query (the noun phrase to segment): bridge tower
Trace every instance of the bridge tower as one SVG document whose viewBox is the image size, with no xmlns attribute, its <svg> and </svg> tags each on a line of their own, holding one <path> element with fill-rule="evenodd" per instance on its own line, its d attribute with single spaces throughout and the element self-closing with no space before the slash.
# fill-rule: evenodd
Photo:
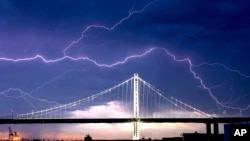
<svg viewBox="0 0 250 141">
<path fill-rule="evenodd" d="M 133 108 L 134 106 L 134 119 L 135 117 L 136 121 L 134 121 L 134 129 L 133 136 L 133 140 L 139 140 L 140 136 L 139 135 L 139 90 L 138 86 L 139 88 L 138 80 L 139 82 L 138 77 L 139 79 L 138 74 L 139 73 L 135 73 L 134 76 L 134 100 L 133 98 L 134 103 Z"/>
</svg>

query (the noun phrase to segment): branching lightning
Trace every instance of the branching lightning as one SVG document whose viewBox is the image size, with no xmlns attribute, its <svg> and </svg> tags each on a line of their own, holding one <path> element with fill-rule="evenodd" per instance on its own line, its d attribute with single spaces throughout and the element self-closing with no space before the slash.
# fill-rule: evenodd
<svg viewBox="0 0 250 141">
<path fill-rule="evenodd" d="M 153 1 L 146 4 L 142 9 L 138 10 L 134 10 L 135 3 L 129 11 L 128 15 L 120 20 L 116 23 L 109 27 L 102 25 L 92 25 L 88 26 L 81 32 L 81 36 L 77 39 L 73 41 L 67 46 L 63 50 L 63 56 L 58 58 L 52 59 L 48 59 L 40 54 L 31 57 L 21 58 L 16 58 L 0 57 L 0 61 L 10 62 L 15 63 L 32 61 L 39 60 L 45 63 L 57 63 L 68 60 L 74 62 L 82 62 L 84 61 L 89 62 L 98 67 L 111 68 L 127 63 L 127 62 L 135 59 L 142 58 L 156 51 L 156 50 L 161 51 L 178 63 L 184 63 L 188 64 L 189 68 L 189 72 L 192 74 L 193 78 L 199 82 L 201 88 L 206 91 L 214 102 L 218 105 L 224 108 L 242 111 L 249 110 L 250 108 L 250 104 L 245 107 L 240 107 L 228 106 L 232 103 L 224 103 L 218 100 L 218 98 L 213 93 L 212 88 L 209 88 L 204 81 L 198 74 L 194 69 L 195 68 L 200 67 L 204 65 L 215 66 L 219 66 L 223 68 L 228 72 L 235 73 L 242 77 L 246 78 L 250 78 L 250 76 L 236 69 L 232 69 L 220 63 L 211 63 L 205 62 L 198 64 L 193 64 L 190 58 L 179 59 L 176 55 L 170 52 L 166 48 L 158 47 L 154 47 L 150 48 L 139 54 L 134 54 L 109 64 L 101 63 L 87 56 L 74 57 L 67 54 L 67 51 L 71 49 L 71 48 L 82 40 L 87 36 L 87 32 L 91 30 L 96 28 L 104 30 L 109 30 L 109 31 L 113 30 L 126 21 L 130 19 L 133 15 L 142 13 L 147 8 L 151 5 L 157 1 Z M 22 98 L 29 97 L 33 99 L 46 102 L 51 102 L 49 101 L 32 96 L 32 94 L 38 91 L 53 82 L 57 79 L 63 77 L 64 75 L 72 70 L 66 72 L 61 75 L 57 76 L 46 82 L 42 84 L 36 88 L 28 92 L 26 92 L 19 88 L 10 88 L 1 92 L 0 91 L 0 95 L 2 95 L 11 98 Z M 11 96 L 7 94 L 12 91 L 21 93 L 19 96 Z M 239 100 L 240 97 L 233 101 L 233 103 Z M 196 32 L 192 34 L 195 34 L 200 31 L 200 29 Z"/>
<path fill-rule="evenodd" d="M 203 79 L 199 76 L 198 76 L 197 72 L 192 69 L 196 66 L 198 66 L 192 63 L 191 59 L 187 58 L 181 59 L 177 59 L 175 55 L 169 52 L 167 49 L 161 48 L 161 49 L 165 50 L 165 53 L 169 56 L 171 56 L 174 61 L 179 62 L 184 62 L 188 63 L 189 67 L 189 70 L 192 74 L 195 79 L 198 80 L 202 88 L 202 89 L 206 90 L 214 102 L 218 105 L 224 108 L 236 110 L 243 111 L 248 110 L 250 108 L 250 104 L 248 105 L 244 108 L 238 107 L 228 106 L 219 101 L 217 97 L 213 94 L 212 90 L 206 85 Z M 243 74 L 238 70 L 231 69 L 222 64 L 218 63 L 213 63 L 217 65 L 223 66 L 225 70 L 232 72 L 236 72 L 239 75 L 243 77 L 248 78 L 248 75 Z"/>
<path fill-rule="evenodd" d="M 119 61 L 113 64 L 107 65 L 109 64 L 102 64 L 88 57 L 84 56 L 79 57 L 75 57 L 67 55 L 67 50 L 68 50 L 80 41 L 85 37 L 87 36 L 86 33 L 90 30 L 95 28 L 99 28 L 105 30 L 112 30 L 114 29 L 125 21 L 130 19 L 133 15 L 138 14 L 139 14 L 145 11 L 145 9 L 157 1 L 155 0 L 146 4 L 142 9 L 138 10 L 134 10 L 134 7 L 136 3 L 136 0 L 130 10 L 128 15 L 120 20 L 112 26 L 111 27 L 107 27 L 103 25 L 92 25 L 88 26 L 81 32 L 81 36 L 76 40 L 75 40 L 66 47 L 63 51 L 63 56 L 59 58 L 49 60 L 49 59 L 40 54 L 38 54 L 32 57 L 20 58 L 14 58 L 0 57 L 0 61 L 15 62 L 15 63 L 22 62 L 37 60 L 40 60 L 45 63 L 55 63 L 60 62 L 65 60 L 78 61 L 88 61 L 100 67 L 114 67 L 114 66 L 126 63 L 129 59 L 141 57 L 149 53 L 149 51 L 139 55 L 135 55 L 127 57 L 123 61 Z M 36 100 L 47 103 L 59 103 L 52 101 L 50 101 L 36 97 L 35 98 L 32 94 L 38 91 L 43 88 L 47 85 L 53 82 L 57 79 L 62 77 L 67 73 L 74 70 L 69 70 L 61 75 L 57 76 L 46 82 L 42 84 L 36 88 L 28 92 L 25 91 L 20 88 L 9 88 L 0 92 L 0 95 L 10 98 L 22 98 L 26 101 L 34 108 L 36 107 L 32 104 L 32 103 L 27 97 L 32 98 L 30 99 Z M 12 92 L 17 92 L 21 95 L 15 96 L 11 96 L 10 93 Z M 35 38 L 34 39 L 34 34 L 32 34 L 33 39 L 32 39 L 31 44 L 31 46 L 33 42 Z M 30 47 L 30 46 L 24 51 L 26 52 Z"/>
<path fill-rule="evenodd" d="M 152 53 L 156 50 L 160 50 L 164 52 L 167 56 L 169 56 L 176 62 L 182 63 L 183 62 L 188 64 L 190 73 L 193 75 L 194 79 L 198 80 L 202 89 L 206 90 L 214 102 L 218 105 L 222 107 L 231 109 L 238 110 L 242 111 L 247 110 L 250 108 L 250 104 L 246 107 L 245 108 L 229 106 L 220 102 L 217 98 L 213 93 L 211 89 L 204 83 L 204 81 L 197 73 L 193 68 L 202 65 L 194 65 L 191 60 L 192 59 L 186 58 L 182 59 L 178 59 L 175 54 L 170 53 L 167 49 L 163 48 L 155 47 L 153 48 L 151 48 L 140 54 L 132 55 L 127 57 L 120 61 L 117 61 L 111 64 L 102 64 L 92 59 L 85 57 L 73 58 L 75 57 L 65 57 L 53 60 L 47 60 L 41 56 L 40 56 L 37 58 L 32 58 L 31 60 L 40 59 L 45 63 L 55 63 L 61 61 L 65 59 L 69 59 L 73 61 L 88 61 L 94 64 L 99 67 L 104 67 L 111 68 L 120 65 L 124 64 L 130 60 L 138 58 L 141 58 Z M 224 69 L 233 73 L 236 73 L 241 76 L 247 78 L 249 78 L 249 76 L 242 73 L 238 70 L 231 69 L 222 64 L 218 63 L 213 63 L 216 65 L 222 66 Z M 31 58 L 25 58 L 21 59 L 5 59 L 5 61 L 19 62 L 26 61 L 30 61 L 30 59 Z M 45 85 L 46 85 L 56 79 L 56 78 L 53 79 L 43 84 L 32 91 L 30 92 L 34 92 L 40 89 Z M 24 92 L 19 89 L 9 89 L 8 91 L 12 90 L 19 91 L 24 95 L 26 95 L 28 94 Z M 201 63 L 204 64 L 209 64 L 207 63 Z"/>
<path fill-rule="evenodd" d="M 212 63 L 204 62 L 202 63 L 201 63 L 197 65 L 192 65 L 195 67 L 199 67 L 204 65 L 213 66 L 219 66 L 230 72 L 232 72 L 236 73 L 242 77 L 249 78 L 250 78 L 250 75 L 245 74 L 239 71 L 240 70 L 232 69 L 223 64 L 219 63 Z"/>
<path fill-rule="evenodd" d="M 151 2 L 146 4 L 141 10 L 133 10 L 135 5 L 135 2 L 132 7 L 129 11 L 129 12 L 128 16 L 125 17 L 120 20 L 112 26 L 111 27 L 107 27 L 103 25 L 91 25 L 86 27 L 82 32 L 80 37 L 76 40 L 72 42 L 63 50 L 64 56 L 66 56 L 66 54 L 67 50 L 68 50 L 80 41 L 85 37 L 86 37 L 86 33 L 90 30 L 94 28 L 99 28 L 105 30 L 114 30 L 117 26 L 121 25 L 124 21 L 129 20 L 133 15 L 138 14 L 139 14 L 145 11 L 145 9 L 157 1 L 155 0 Z"/>
<path fill-rule="evenodd" d="M 4 96 L 8 98 L 22 98 L 30 104 L 33 109 L 36 109 L 36 105 L 35 107 L 32 101 L 27 98 L 34 100 L 46 103 L 47 104 L 55 104 L 60 105 L 60 103 L 55 101 L 50 101 L 46 99 L 41 98 L 33 96 L 33 94 L 41 89 L 42 89 L 48 85 L 63 77 L 69 73 L 73 72 L 74 71 L 78 71 L 83 72 L 81 71 L 86 71 L 86 69 L 72 69 L 68 70 L 59 75 L 58 75 L 38 86 L 34 89 L 29 91 L 25 91 L 19 88 L 9 88 L 5 90 L 1 91 L 0 90 L 0 95 Z M 18 92 L 20 95 L 15 96 L 9 95 L 12 92 Z"/>
</svg>

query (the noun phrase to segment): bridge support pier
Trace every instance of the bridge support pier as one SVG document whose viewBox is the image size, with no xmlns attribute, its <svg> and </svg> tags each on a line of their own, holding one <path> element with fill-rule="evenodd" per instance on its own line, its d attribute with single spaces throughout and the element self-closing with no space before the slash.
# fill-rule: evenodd
<svg viewBox="0 0 250 141">
<path fill-rule="evenodd" d="M 218 121 L 214 121 L 213 125 L 214 123 L 214 140 L 218 140 L 219 136 L 219 130 Z"/>
<path fill-rule="evenodd" d="M 208 141 L 212 140 L 211 139 L 211 123 L 207 122 L 206 125 L 206 129 L 207 137 Z"/>
</svg>

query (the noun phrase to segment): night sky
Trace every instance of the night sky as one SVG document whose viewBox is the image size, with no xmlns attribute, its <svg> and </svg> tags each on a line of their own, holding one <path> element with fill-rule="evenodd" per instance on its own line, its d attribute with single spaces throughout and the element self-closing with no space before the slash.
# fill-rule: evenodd
<svg viewBox="0 0 250 141">
<path fill-rule="evenodd" d="M 43 109 L 68 103 L 91 95 L 113 86 L 131 77 L 137 72 L 141 78 L 154 85 L 168 96 L 172 96 L 207 113 L 219 116 L 250 116 L 250 61 L 249 57 L 250 47 L 250 2 L 246 0 L 237 1 L 231 0 L 212 0 L 208 1 L 184 0 L 159 0 L 155 1 L 141 0 L 111 0 L 107 1 L 101 0 L 27 0 L 23 1 L 17 0 L 0 0 L 0 7 L 0 117 L 11 115 L 11 112 L 15 115 Z M 6 130 L 0 129 L 0 135 Z M 82 57 L 86 59 L 78 59 Z"/>
</svg>

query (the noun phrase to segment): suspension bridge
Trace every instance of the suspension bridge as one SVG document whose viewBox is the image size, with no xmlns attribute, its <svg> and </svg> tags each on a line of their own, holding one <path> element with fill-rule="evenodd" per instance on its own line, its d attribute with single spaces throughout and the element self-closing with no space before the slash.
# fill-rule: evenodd
<svg viewBox="0 0 250 141">
<path fill-rule="evenodd" d="M 140 122 L 181 122 L 204 123 L 206 124 L 207 134 L 211 134 L 211 124 L 214 124 L 214 134 L 218 133 L 218 123 L 250 122 L 250 118 L 237 118 L 237 121 L 233 118 L 219 118 L 211 117 L 211 115 L 184 102 L 173 97 L 168 96 L 155 87 L 138 76 L 138 74 L 134 74 L 134 76 L 110 88 L 95 94 L 79 100 L 69 103 L 50 108 L 17 115 L 10 119 L 0 119 L 0 124 L 6 124 L 10 123 L 19 124 L 28 123 L 26 124 L 35 123 L 114 123 L 133 122 L 133 140 L 140 140 L 139 126 Z"/>
</svg>

